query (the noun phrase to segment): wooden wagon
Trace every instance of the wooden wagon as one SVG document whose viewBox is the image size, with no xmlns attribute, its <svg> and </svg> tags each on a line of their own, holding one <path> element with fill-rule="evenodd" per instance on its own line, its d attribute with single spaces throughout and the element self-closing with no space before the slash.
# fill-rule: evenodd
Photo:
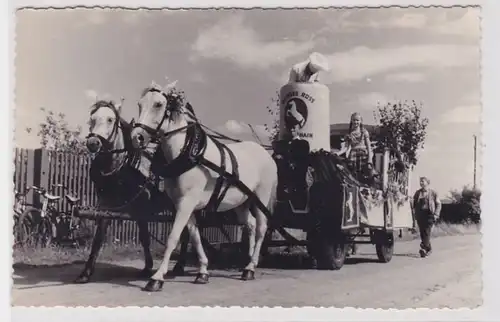
<svg viewBox="0 0 500 322">
<path fill-rule="evenodd" d="M 394 247 L 394 233 L 396 229 L 411 228 L 413 224 L 410 203 L 410 181 L 412 168 L 405 166 L 401 169 L 397 167 L 397 161 L 388 150 L 376 150 L 377 142 L 371 141 L 375 148 L 373 164 L 378 175 L 372 182 L 367 183 L 354 176 L 346 164 L 332 152 L 339 150 L 343 138 L 348 130 L 349 124 L 334 124 L 330 126 L 331 151 L 312 152 L 307 156 L 299 156 L 299 158 L 309 158 L 307 173 L 299 173 L 299 180 L 305 180 L 306 184 L 298 193 L 293 186 L 280 189 L 288 192 L 282 192 L 275 215 L 279 226 L 304 231 L 307 237 L 303 240 L 296 240 L 295 244 L 307 246 L 309 254 L 316 259 L 318 267 L 329 269 L 341 269 L 350 248 L 355 249 L 355 244 L 374 244 L 379 261 L 386 263 L 391 260 Z M 377 133 L 378 127 L 369 125 L 365 127 L 374 138 Z M 280 243 L 290 245 L 295 242 L 289 239 Z M 284 160 L 282 167 L 286 167 L 290 160 Z M 281 174 L 280 179 L 287 176 Z"/>
</svg>

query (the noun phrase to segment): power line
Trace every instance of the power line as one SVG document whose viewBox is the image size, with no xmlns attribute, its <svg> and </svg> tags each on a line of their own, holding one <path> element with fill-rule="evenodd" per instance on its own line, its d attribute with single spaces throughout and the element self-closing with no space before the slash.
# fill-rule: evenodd
<svg viewBox="0 0 500 322">
<path fill-rule="evenodd" d="M 477 136 L 475 135 L 473 135 L 474 139 L 474 162 L 473 179 L 473 185 L 474 189 L 476 189 L 477 183 Z"/>
</svg>

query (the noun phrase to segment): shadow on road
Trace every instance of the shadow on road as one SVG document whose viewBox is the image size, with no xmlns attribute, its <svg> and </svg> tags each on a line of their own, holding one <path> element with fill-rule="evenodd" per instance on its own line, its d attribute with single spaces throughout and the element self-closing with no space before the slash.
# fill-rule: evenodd
<svg viewBox="0 0 500 322">
<path fill-rule="evenodd" d="M 84 264 L 83 260 L 66 264 L 45 266 L 24 264 L 20 263 L 13 265 L 14 271 L 14 288 L 19 289 L 41 288 L 59 285 L 72 284 L 77 277 L 82 271 Z M 100 262 L 96 264 L 96 269 L 90 283 L 104 283 L 130 287 L 139 287 L 135 282 L 148 280 L 139 276 L 140 269 L 133 267 Z M 281 254 L 268 256 L 260 263 L 259 267 L 283 270 L 301 270 L 312 269 L 311 260 L 306 254 L 289 254 L 285 256 Z M 241 276 L 241 270 L 233 268 L 218 268 L 212 267 L 210 270 L 210 277 L 239 280 Z M 367 263 L 379 263 L 375 254 L 362 252 L 356 255 L 346 258 L 345 265 L 353 265 Z M 182 283 L 192 283 L 196 277 L 197 272 L 197 268 L 191 266 L 185 269 L 185 273 L 183 277 L 175 278 L 171 276 L 166 276 L 169 282 Z M 393 257 L 420 258 L 418 254 L 414 253 L 394 253 Z M 280 272 L 269 272 L 265 274 L 275 274 L 280 275 Z"/>
<path fill-rule="evenodd" d="M 347 259 L 346 257 L 345 264 L 348 265 L 352 265 L 364 263 L 379 263 L 378 259 L 377 258 L 373 258 L 355 257 L 348 257 Z"/>
<path fill-rule="evenodd" d="M 85 263 L 80 261 L 66 264 L 48 266 L 44 265 L 14 264 L 14 274 L 13 272 L 14 287 L 18 290 L 38 288 L 51 287 L 59 285 L 74 284 L 74 280 L 81 273 Z M 140 269 L 132 267 L 116 265 L 109 263 L 97 263 L 95 272 L 92 276 L 89 284 L 96 283 L 103 283 L 129 287 L 143 287 L 143 285 L 139 286 L 131 282 L 144 281 L 148 279 L 139 277 Z M 165 276 L 165 281 L 177 283 L 192 283 L 195 279 L 198 272 L 197 268 L 191 267 L 185 269 L 185 274 L 181 277 Z M 222 278 L 235 280 L 239 280 L 241 276 L 241 271 L 228 269 L 223 271 L 210 271 L 210 278 Z"/>
<path fill-rule="evenodd" d="M 18 264 L 14 265 L 14 286 L 18 289 L 24 289 L 58 285 L 72 284 L 77 277 L 82 271 L 84 263 L 76 262 L 70 264 L 47 266 L 37 266 L 25 264 Z M 119 285 L 137 287 L 129 282 L 141 280 L 139 276 L 140 270 L 132 267 L 115 265 L 108 263 L 97 263 L 95 273 L 92 275 L 90 283 L 109 283 Z"/>
<path fill-rule="evenodd" d="M 418 258 L 420 258 L 420 255 L 416 253 L 408 253 L 398 254 L 394 253 L 393 256 L 400 257 Z"/>
</svg>

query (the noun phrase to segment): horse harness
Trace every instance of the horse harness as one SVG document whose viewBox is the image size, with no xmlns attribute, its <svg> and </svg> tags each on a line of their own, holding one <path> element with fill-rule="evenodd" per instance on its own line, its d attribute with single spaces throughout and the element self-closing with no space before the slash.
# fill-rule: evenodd
<svg viewBox="0 0 500 322">
<path fill-rule="evenodd" d="M 238 163 L 234 154 L 228 147 L 208 135 L 201 127 L 199 123 L 190 123 L 186 130 L 186 139 L 182 149 L 180 155 L 170 162 L 166 161 L 161 146 L 156 152 L 151 167 L 153 173 L 164 178 L 176 178 L 180 176 L 184 173 L 198 166 L 202 165 L 217 173 L 219 176 L 216 181 L 214 190 L 207 205 L 204 210 L 208 212 L 215 212 L 224 198 L 229 188 L 239 181 L 239 176 Z M 219 166 L 208 160 L 204 157 L 209 139 L 216 145 L 221 157 L 221 164 Z M 228 155 L 231 163 L 232 169 L 231 174 L 227 169 L 226 156 Z"/>
<path fill-rule="evenodd" d="M 234 154 L 227 146 L 208 134 L 202 129 L 202 125 L 198 121 L 191 105 L 187 102 L 186 107 L 189 112 L 190 116 L 194 118 L 195 122 L 188 122 L 188 125 L 166 133 L 161 130 L 163 123 L 168 117 L 168 109 L 166 109 L 161 121 L 155 129 L 140 123 L 135 123 L 133 127 L 138 127 L 143 129 L 151 135 L 153 139 L 158 139 L 159 136 L 168 136 L 178 132 L 186 130 L 186 139 L 178 157 L 169 162 L 166 162 L 161 146 L 156 151 L 151 167 L 152 172 L 156 175 L 166 178 L 176 178 L 197 166 L 204 166 L 218 174 L 214 190 L 203 212 L 216 212 L 230 187 L 234 186 L 247 195 L 248 198 L 253 200 L 258 208 L 268 217 L 270 217 L 270 212 L 262 202 L 240 179 L 238 167 L 238 163 Z M 221 159 L 220 165 L 217 165 L 204 157 L 209 139 L 213 142 L 219 151 Z M 228 154 L 232 167 L 232 173 L 227 171 L 226 158 Z M 163 95 L 167 99 L 167 103 L 172 100 L 162 91 L 154 88 L 149 91 L 157 92 Z"/>
</svg>

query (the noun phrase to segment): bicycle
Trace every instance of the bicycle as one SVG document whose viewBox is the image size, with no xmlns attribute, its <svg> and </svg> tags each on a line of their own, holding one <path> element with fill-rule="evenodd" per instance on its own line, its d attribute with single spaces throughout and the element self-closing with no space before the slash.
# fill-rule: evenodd
<svg viewBox="0 0 500 322">
<path fill-rule="evenodd" d="M 54 244 L 61 245 L 68 242 L 74 246 L 79 246 L 81 241 L 78 237 L 78 232 L 86 228 L 85 222 L 78 218 L 74 217 L 73 213 L 78 204 L 80 199 L 69 194 L 63 196 L 70 206 L 70 210 L 66 212 L 57 210 L 53 205 L 63 197 L 57 195 L 51 194 L 44 188 L 33 186 L 30 188 L 36 193 L 42 197 L 42 207 L 36 207 L 28 206 L 24 211 L 19 218 L 18 231 L 21 246 L 39 246 L 43 248 Z M 66 189 L 62 184 L 55 184 L 51 186 Z"/>
<path fill-rule="evenodd" d="M 24 192 L 21 192 L 16 189 L 14 189 L 14 196 L 15 198 L 13 208 L 13 218 L 14 222 L 13 227 L 14 240 L 14 244 L 17 244 L 19 240 L 19 237 L 17 233 L 18 231 L 19 219 L 22 214 L 26 209 L 27 205 L 26 200 L 26 196 L 29 192 L 31 189 L 31 187 L 24 188 Z"/>
</svg>

